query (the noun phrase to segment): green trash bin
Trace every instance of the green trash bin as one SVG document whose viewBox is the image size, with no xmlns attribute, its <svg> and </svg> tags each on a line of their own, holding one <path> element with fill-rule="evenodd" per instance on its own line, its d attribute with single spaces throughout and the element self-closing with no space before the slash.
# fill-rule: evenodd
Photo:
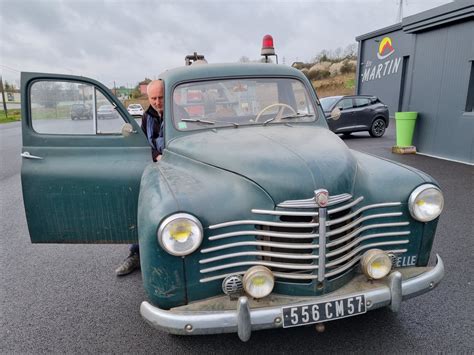
<svg viewBox="0 0 474 355">
<path fill-rule="evenodd" d="M 417 112 L 395 112 L 396 128 L 396 146 L 401 147 L 407 147 L 412 146 L 413 137 L 416 119 L 418 114 Z"/>
</svg>

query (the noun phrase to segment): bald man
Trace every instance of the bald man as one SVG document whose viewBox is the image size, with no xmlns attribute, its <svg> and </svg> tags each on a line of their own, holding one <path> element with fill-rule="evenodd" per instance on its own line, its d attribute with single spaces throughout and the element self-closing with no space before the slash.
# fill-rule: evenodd
<svg viewBox="0 0 474 355">
<path fill-rule="evenodd" d="M 144 113 L 142 119 L 141 127 L 146 136 L 151 148 L 152 161 L 156 162 L 160 160 L 164 147 L 164 126 L 163 119 L 164 97 L 164 86 L 162 80 L 154 80 L 149 83 L 147 87 L 147 93 L 150 106 Z M 122 276 L 127 275 L 140 267 L 139 246 L 138 244 L 133 244 L 129 246 L 130 254 L 115 271 L 117 276 Z"/>
<path fill-rule="evenodd" d="M 145 134 L 151 147 L 152 157 L 153 161 L 155 162 L 160 159 L 164 147 L 163 128 L 164 130 L 163 119 L 164 97 L 164 86 L 162 80 L 154 80 L 149 83 L 147 87 L 148 100 L 150 105 L 146 112 L 143 114 L 141 127 Z"/>
</svg>

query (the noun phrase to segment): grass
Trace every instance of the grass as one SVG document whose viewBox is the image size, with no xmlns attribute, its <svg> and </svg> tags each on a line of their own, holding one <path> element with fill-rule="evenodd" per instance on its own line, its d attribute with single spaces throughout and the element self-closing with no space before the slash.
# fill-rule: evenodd
<svg viewBox="0 0 474 355">
<path fill-rule="evenodd" d="M 5 123 L 7 123 L 19 121 L 21 120 L 21 113 L 20 109 L 11 109 L 7 110 L 8 116 L 8 118 L 6 117 L 5 112 L 6 111 L 0 110 L 0 124 Z"/>
<path fill-rule="evenodd" d="M 316 90 L 319 98 L 340 95 L 353 95 L 355 92 L 355 73 L 348 73 L 339 75 L 325 79 L 314 81 L 312 83 Z"/>
</svg>

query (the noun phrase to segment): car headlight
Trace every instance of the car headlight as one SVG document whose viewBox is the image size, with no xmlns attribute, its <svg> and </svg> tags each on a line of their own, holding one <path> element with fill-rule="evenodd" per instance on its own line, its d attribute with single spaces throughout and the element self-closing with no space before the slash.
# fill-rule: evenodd
<svg viewBox="0 0 474 355">
<path fill-rule="evenodd" d="M 362 255 L 361 264 L 361 268 L 363 272 L 368 278 L 373 279 L 380 279 L 388 275 L 392 268 L 392 260 L 390 256 L 384 251 L 379 249 L 370 249 Z"/>
<path fill-rule="evenodd" d="M 410 195 L 408 203 L 411 216 L 415 219 L 422 222 L 428 222 L 438 217 L 442 212 L 444 204 L 444 198 L 442 193 L 439 188 L 431 184 L 425 184 L 416 188 Z"/>
<path fill-rule="evenodd" d="M 253 266 L 245 273 L 242 281 L 244 289 L 251 297 L 256 298 L 261 298 L 265 297 L 271 293 L 273 289 L 274 285 L 274 277 L 272 272 L 267 268 L 263 266 Z"/>
<path fill-rule="evenodd" d="M 162 248 L 170 254 L 177 256 L 182 256 L 190 254 L 196 250 L 201 244 L 203 237 L 203 230 L 202 225 L 198 219 L 190 214 L 182 213 L 178 213 L 166 218 L 161 224 L 157 233 L 158 241 Z"/>
</svg>

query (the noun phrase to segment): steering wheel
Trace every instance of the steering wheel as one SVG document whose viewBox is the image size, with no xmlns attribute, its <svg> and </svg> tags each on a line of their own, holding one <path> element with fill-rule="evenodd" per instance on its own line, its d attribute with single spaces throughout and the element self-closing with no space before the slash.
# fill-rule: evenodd
<svg viewBox="0 0 474 355">
<path fill-rule="evenodd" d="M 275 120 L 278 121 L 280 120 L 284 110 L 286 108 L 290 109 L 293 113 L 295 116 L 297 113 L 290 105 L 282 103 L 276 103 L 267 106 L 260 110 L 255 119 L 255 122 L 258 122 L 259 119 L 262 114 L 267 110 L 271 108 L 280 106 L 281 107 L 278 111 L 275 117 Z"/>
</svg>

